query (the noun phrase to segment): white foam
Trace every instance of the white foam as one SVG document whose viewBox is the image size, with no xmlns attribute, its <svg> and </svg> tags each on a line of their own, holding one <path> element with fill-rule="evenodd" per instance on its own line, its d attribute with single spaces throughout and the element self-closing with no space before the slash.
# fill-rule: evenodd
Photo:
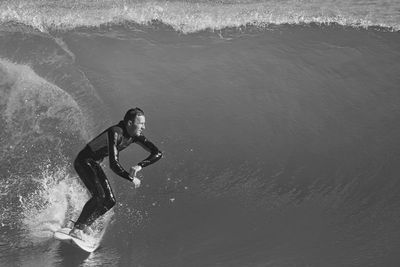
<svg viewBox="0 0 400 267">
<path fill-rule="evenodd" d="M 8 1 L 0 4 L 0 22 L 17 22 L 32 26 L 44 32 L 54 29 L 70 29 L 78 27 L 94 27 L 110 23 L 133 22 L 141 24 L 148 24 L 156 20 L 171 26 L 176 30 L 188 33 L 208 29 L 217 30 L 229 27 L 239 27 L 249 25 L 265 26 L 271 24 L 331 23 L 337 23 L 342 25 L 362 27 L 377 26 L 396 30 L 400 30 L 400 16 L 398 12 L 400 4 L 395 1 L 386 0 L 384 3 L 368 1 L 369 5 L 361 5 L 357 2 L 347 1 L 334 1 L 334 3 L 319 0 L 311 1 L 292 0 L 280 1 L 221 1 L 217 3 L 209 1 L 192 1 L 188 2 L 182 1 L 130 1 L 126 0 L 76 1 L 70 0 L 57 5 L 48 0 L 34 1 L 24 1 Z"/>
</svg>

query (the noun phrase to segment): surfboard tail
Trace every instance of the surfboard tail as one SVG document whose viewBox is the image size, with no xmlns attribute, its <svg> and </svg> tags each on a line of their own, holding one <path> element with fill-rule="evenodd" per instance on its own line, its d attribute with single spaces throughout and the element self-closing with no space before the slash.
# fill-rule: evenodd
<svg viewBox="0 0 400 267">
<path fill-rule="evenodd" d="M 100 244 L 100 240 L 88 240 L 80 239 L 70 235 L 69 234 L 71 230 L 70 228 L 62 228 L 54 233 L 54 238 L 58 240 L 72 244 L 89 253 L 93 252 L 98 248 Z"/>
</svg>

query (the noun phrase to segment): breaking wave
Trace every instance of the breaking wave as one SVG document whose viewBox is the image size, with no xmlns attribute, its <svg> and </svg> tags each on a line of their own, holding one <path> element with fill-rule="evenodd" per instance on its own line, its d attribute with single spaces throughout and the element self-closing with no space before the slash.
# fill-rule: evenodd
<svg viewBox="0 0 400 267">
<path fill-rule="evenodd" d="M 400 31 L 400 16 L 399 12 L 400 4 L 395 1 L 390 1 L 361 3 L 352 1 L 336 1 L 332 3 L 325 3 L 321 1 L 300 1 L 296 0 L 276 1 L 219 1 L 215 2 L 209 1 L 136 1 L 131 0 L 117 1 L 113 0 L 91 1 L 83 1 L 67 0 L 62 5 L 55 4 L 48 0 L 42 0 L 30 1 L 20 0 L 18 1 L 3 1 L 0 5 L 0 20 L 1 24 L 14 23 L 19 23 L 27 25 L 44 32 L 56 30 L 67 30 L 79 27 L 96 27 L 108 24 L 114 24 L 135 23 L 148 25 L 156 21 L 168 25 L 179 32 L 190 33 L 205 30 L 219 30 L 231 27 L 244 27 L 248 25 L 263 27 L 270 25 L 293 24 L 336 24 L 355 27 L 377 27 L 392 31 Z"/>
</svg>

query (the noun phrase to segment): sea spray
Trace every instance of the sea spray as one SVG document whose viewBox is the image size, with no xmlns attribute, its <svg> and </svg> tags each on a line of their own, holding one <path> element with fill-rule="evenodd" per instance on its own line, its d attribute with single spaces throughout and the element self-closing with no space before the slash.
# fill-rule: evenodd
<svg viewBox="0 0 400 267">
<path fill-rule="evenodd" d="M 1 168 L 0 199 L 3 205 L 0 215 L 3 233 L 12 229 L 22 231 L 25 237 L 20 244 L 25 244 L 26 238 L 31 242 L 39 242 L 52 236 L 53 232 L 62 227 L 71 219 L 76 219 L 81 209 L 88 197 L 85 187 L 81 184 L 71 165 L 73 157 L 71 147 L 84 142 L 87 138 L 87 132 L 86 121 L 77 103 L 68 93 L 35 73 L 29 65 L 18 64 L 5 59 L 0 59 L 0 97 L 1 124 L 0 158 Z"/>
<path fill-rule="evenodd" d="M 40 176 L 36 177 L 20 177 L 23 179 L 31 179 L 35 185 L 35 189 L 30 192 L 25 196 L 19 196 L 23 217 L 22 221 L 24 226 L 32 240 L 51 237 L 53 232 L 63 227 L 73 215 L 77 214 L 88 198 L 88 194 L 82 185 L 78 183 L 77 177 L 68 174 L 66 166 L 61 166 L 56 169 L 50 169 L 44 168 Z"/>
<path fill-rule="evenodd" d="M 34 243 L 44 241 L 53 236 L 54 232 L 66 226 L 72 227 L 72 222 L 77 219 L 84 205 L 90 196 L 86 189 L 75 174 L 70 174 L 66 164 L 55 169 L 48 169 L 49 165 L 45 165 L 40 176 L 36 177 L 20 177 L 24 179 L 32 179 L 34 186 L 32 191 L 25 195 L 18 196 L 22 211 L 22 226 L 26 233 L 29 240 Z M 97 239 L 101 238 L 113 214 L 113 210 L 97 221 L 91 226 L 95 234 L 90 238 Z"/>
</svg>

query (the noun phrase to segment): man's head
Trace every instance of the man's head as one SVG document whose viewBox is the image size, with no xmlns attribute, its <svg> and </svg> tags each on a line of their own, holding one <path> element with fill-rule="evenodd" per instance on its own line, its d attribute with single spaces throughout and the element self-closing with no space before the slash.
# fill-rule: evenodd
<svg viewBox="0 0 400 267">
<path fill-rule="evenodd" d="M 127 131 L 130 136 L 140 136 L 142 132 L 145 128 L 145 118 L 144 113 L 141 109 L 136 107 L 127 111 L 124 117 L 124 123 Z"/>
</svg>

